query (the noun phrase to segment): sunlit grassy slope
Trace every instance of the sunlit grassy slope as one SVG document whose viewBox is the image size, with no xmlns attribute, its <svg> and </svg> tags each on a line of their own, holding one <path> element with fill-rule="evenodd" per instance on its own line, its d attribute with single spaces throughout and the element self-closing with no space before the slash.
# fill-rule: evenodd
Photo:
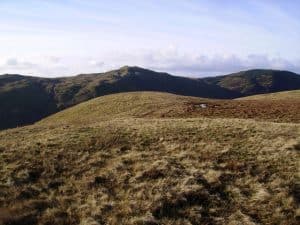
<svg viewBox="0 0 300 225">
<path fill-rule="evenodd" d="M 128 93 L 123 93 L 104 96 L 82 103 L 58 113 L 43 120 L 39 123 L 43 124 L 47 123 L 51 124 L 56 123 L 70 123 L 74 124 L 91 123 L 98 121 L 103 121 L 114 118 L 124 118 L 128 117 L 141 118 L 178 118 L 199 117 L 222 118 L 239 118 L 254 119 L 262 121 L 283 122 L 300 122 L 300 98 L 288 99 L 283 99 L 276 101 L 262 100 L 247 101 L 217 100 L 176 95 L 172 94 L 156 92 L 132 92 Z M 204 104 L 205 109 L 200 106 Z"/>
<path fill-rule="evenodd" d="M 193 103 L 211 101 L 211 100 L 193 97 L 189 97 L 165 93 L 155 92 L 131 92 L 129 93 L 113 94 L 91 100 L 70 108 L 45 119 L 40 122 L 41 124 L 50 123 L 81 123 L 92 123 L 95 121 L 103 121 L 114 118 L 139 117 L 158 117 L 185 116 L 188 108 L 189 104 Z"/>
<path fill-rule="evenodd" d="M 275 93 L 263 94 L 251 96 L 240 98 L 237 99 L 244 100 L 282 100 L 295 99 L 299 100 L 300 98 L 300 90 L 295 90 L 291 91 L 277 92 Z"/>
<path fill-rule="evenodd" d="M 249 224 L 279 224 L 292 225 L 298 224 L 300 215 L 299 206 L 299 176 L 300 125 L 291 123 L 258 122 L 253 120 L 222 118 L 207 118 L 199 113 L 199 104 L 206 104 L 210 109 L 214 101 L 159 93 L 146 92 L 112 95 L 95 99 L 54 115 L 34 125 L 0 132 L 0 224 L 45 224 L 49 225 L 74 224 L 88 225 L 109 224 L 144 224 L 148 225 L 163 224 Z"/>
</svg>

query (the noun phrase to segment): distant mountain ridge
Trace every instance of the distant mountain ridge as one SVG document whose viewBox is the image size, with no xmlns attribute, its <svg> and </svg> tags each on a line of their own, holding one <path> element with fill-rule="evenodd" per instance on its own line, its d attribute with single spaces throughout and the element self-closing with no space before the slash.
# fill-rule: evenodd
<svg viewBox="0 0 300 225">
<path fill-rule="evenodd" d="M 114 93 L 138 91 L 155 91 L 172 93 L 181 95 L 222 99 L 230 99 L 252 95 L 282 91 L 300 89 L 300 75 L 287 71 L 265 70 L 251 70 L 222 76 L 205 78 L 190 78 L 174 76 L 167 73 L 161 73 L 137 67 L 130 67 L 126 66 L 116 70 L 110 71 L 105 73 L 87 74 L 82 74 L 74 77 L 52 78 L 44 78 L 16 75 L 4 75 L 0 76 L 0 129 L 14 127 L 32 123 L 61 110 L 96 97 Z"/>
</svg>

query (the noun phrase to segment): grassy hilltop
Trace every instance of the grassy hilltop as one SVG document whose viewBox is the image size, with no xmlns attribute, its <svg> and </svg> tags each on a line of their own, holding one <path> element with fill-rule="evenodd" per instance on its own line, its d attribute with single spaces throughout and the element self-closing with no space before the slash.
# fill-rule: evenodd
<svg viewBox="0 0 300 225">
<path fill-rule="evenodd" d="M 300 122 L 300 98 L 291 98 L 279 99 L 275 101 L 268 99 L 247 101 L 243 98 L 235 100 L 218 100 L 175 95 L 173 94 L 154 92 L 133 92 L 131 93 L 126 93 L 109 95 L 104 97 L 91 100 L 65 110 L 41 121 L 43 124 L 47 122 L 50 124 L 57 123 L 69 123 L 73 124 L 84 123 L 91 123 L 94 121 L 103 121 L 115 118 L 125 118 L 129 117 L 140 118 L 162 118 L 166 117 L 177 118 L 203 117 L 218 118 L 235 118 L 254 119 L 262 121 L 283 122 Z M 201 108 L 201 104 L 205 104 L 205 108 Z"/>
<path fill-rule="evenodd" d="M 299 123 L 281 123 L 290 117 L 282 111 L 282 118 L 274 114 L 265 123 L 262 114 L 256 113 L 251 120 L 228 118 L 235 117 L 234 111 L 229 115 L 221 113 L 231 109 L 227 102 L 160 93 L 146 92 L 137 92 L 105 96 L 80 104 L 49 117 L 34 125 L 4 131 L 0 132 L 0 224 L 46 224 L 50 225 L 73 224 L 89 225 L 108 224 L 145 224 L 149 225 L 162 224 L 282 224 L 291 225 L 299 223 L 299 173 L 300 127 Z M 219 109 L 219 112 L 209 117 L 204 113 L 212 108 Z M 235 100 L 233 104 L 246 104 L 249 100 Z M 201 108 L 198 104 L 206 104 L 207 108 Z"/>
</svg>

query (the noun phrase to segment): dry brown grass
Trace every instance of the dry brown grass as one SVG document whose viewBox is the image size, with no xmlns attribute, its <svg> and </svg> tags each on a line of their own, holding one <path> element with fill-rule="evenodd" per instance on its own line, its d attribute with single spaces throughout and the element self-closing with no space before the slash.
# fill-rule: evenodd
<svg viewBox="0 0 300 225">
<path fill-rule="evenodd" d="M 124 106 L 119 105 L 120 111 L 110 111 L 116 116 L 99 118 L 96 110 L 92 112 L 94 120 L 88 118 L 75 122 L 76 113 L 69 111 L 63 112 L 75 117 L 62 123 L 58 118 L 63 114 L 59 114 L 36 125 L 0 132 L 0 220 L 4 224 L 45 224 L 49 225 L 72 224 L 92 225 L 105 224 L 270 224 L 283 224 L 290 225 L 299 223 L 299 164 L 300 124 L 257 122 L 253 120 L 230 119 L 190 118 L 135 118 L 134 114 L 124 114 Z M 138 112 L 137 107 L 129 112 Z M 85 111 L 83 106 L 79 111 Z"/>
<path fill-rule="evenodd" d="M 254 119 L 260 121 L 283 122 L 287 122 L 300 123 L 300 98 L 298 99 L 274 100 L 260 99 L 262 100 L 237 100 L 207 101 L 207 108 L 201 109 L 198 104 L 193 104 L 189 112 L 193 115 L 196 116 L 201 116 L 213 118 L 235 118 Z"/>
<path fill-rule="evenodd" d="M 282 122 L 289 122 L 300 123 L 300 98 L 296 99 L 262 100 L 216 100 L 201 98 L 182 96 L 171 94 L 155 92 L 134 92 L 132 93 L 114 94 L 94 99 L 63 111 L 43 120 L 39 123 L 43 124 L 47 123 L 51 125 L 61 123 L 73 124 L 92 123 L 95 121 L 102 121 L 109 120 L 113 118 L 126 118 L 130 117 L 139 118 L 195 118 L 199 117 L 222 118 L 231 118 L 254 119 L 259 121 Z M 201 108 L 201 104 L 205 104 L 207 108 Z"/>
<path fill-rule="evenodd" d="M 293 100 L 299 100 L 300 98 L 300 90 L 294 90 L 290 91 L 285 91 L 273 93 L 265 94 L 256 95 L 240 98 L 238 99 L 243 100 L 288 100 L 286 99 Z"/>
</svg>

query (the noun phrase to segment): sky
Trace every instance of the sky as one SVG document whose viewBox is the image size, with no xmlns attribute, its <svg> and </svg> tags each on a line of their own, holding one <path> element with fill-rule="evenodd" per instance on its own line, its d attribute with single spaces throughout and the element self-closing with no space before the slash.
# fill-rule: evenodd
<svg viewBox="0 0 300 225">
<path fill-rule="evenodd" d="M 200 77 L 223 74 L 254 68 L 262 68 L 288 70 L 300 73 L 300 0 L 150 0 L 144 1 L 136 0 L 0 0 L 0 74 L 10 73 L 49 77 L 68 76 L 84 73 L 96 73 L 118 68 L 125 65 L 138 66 L 182 76 Z"/>
</svg>

